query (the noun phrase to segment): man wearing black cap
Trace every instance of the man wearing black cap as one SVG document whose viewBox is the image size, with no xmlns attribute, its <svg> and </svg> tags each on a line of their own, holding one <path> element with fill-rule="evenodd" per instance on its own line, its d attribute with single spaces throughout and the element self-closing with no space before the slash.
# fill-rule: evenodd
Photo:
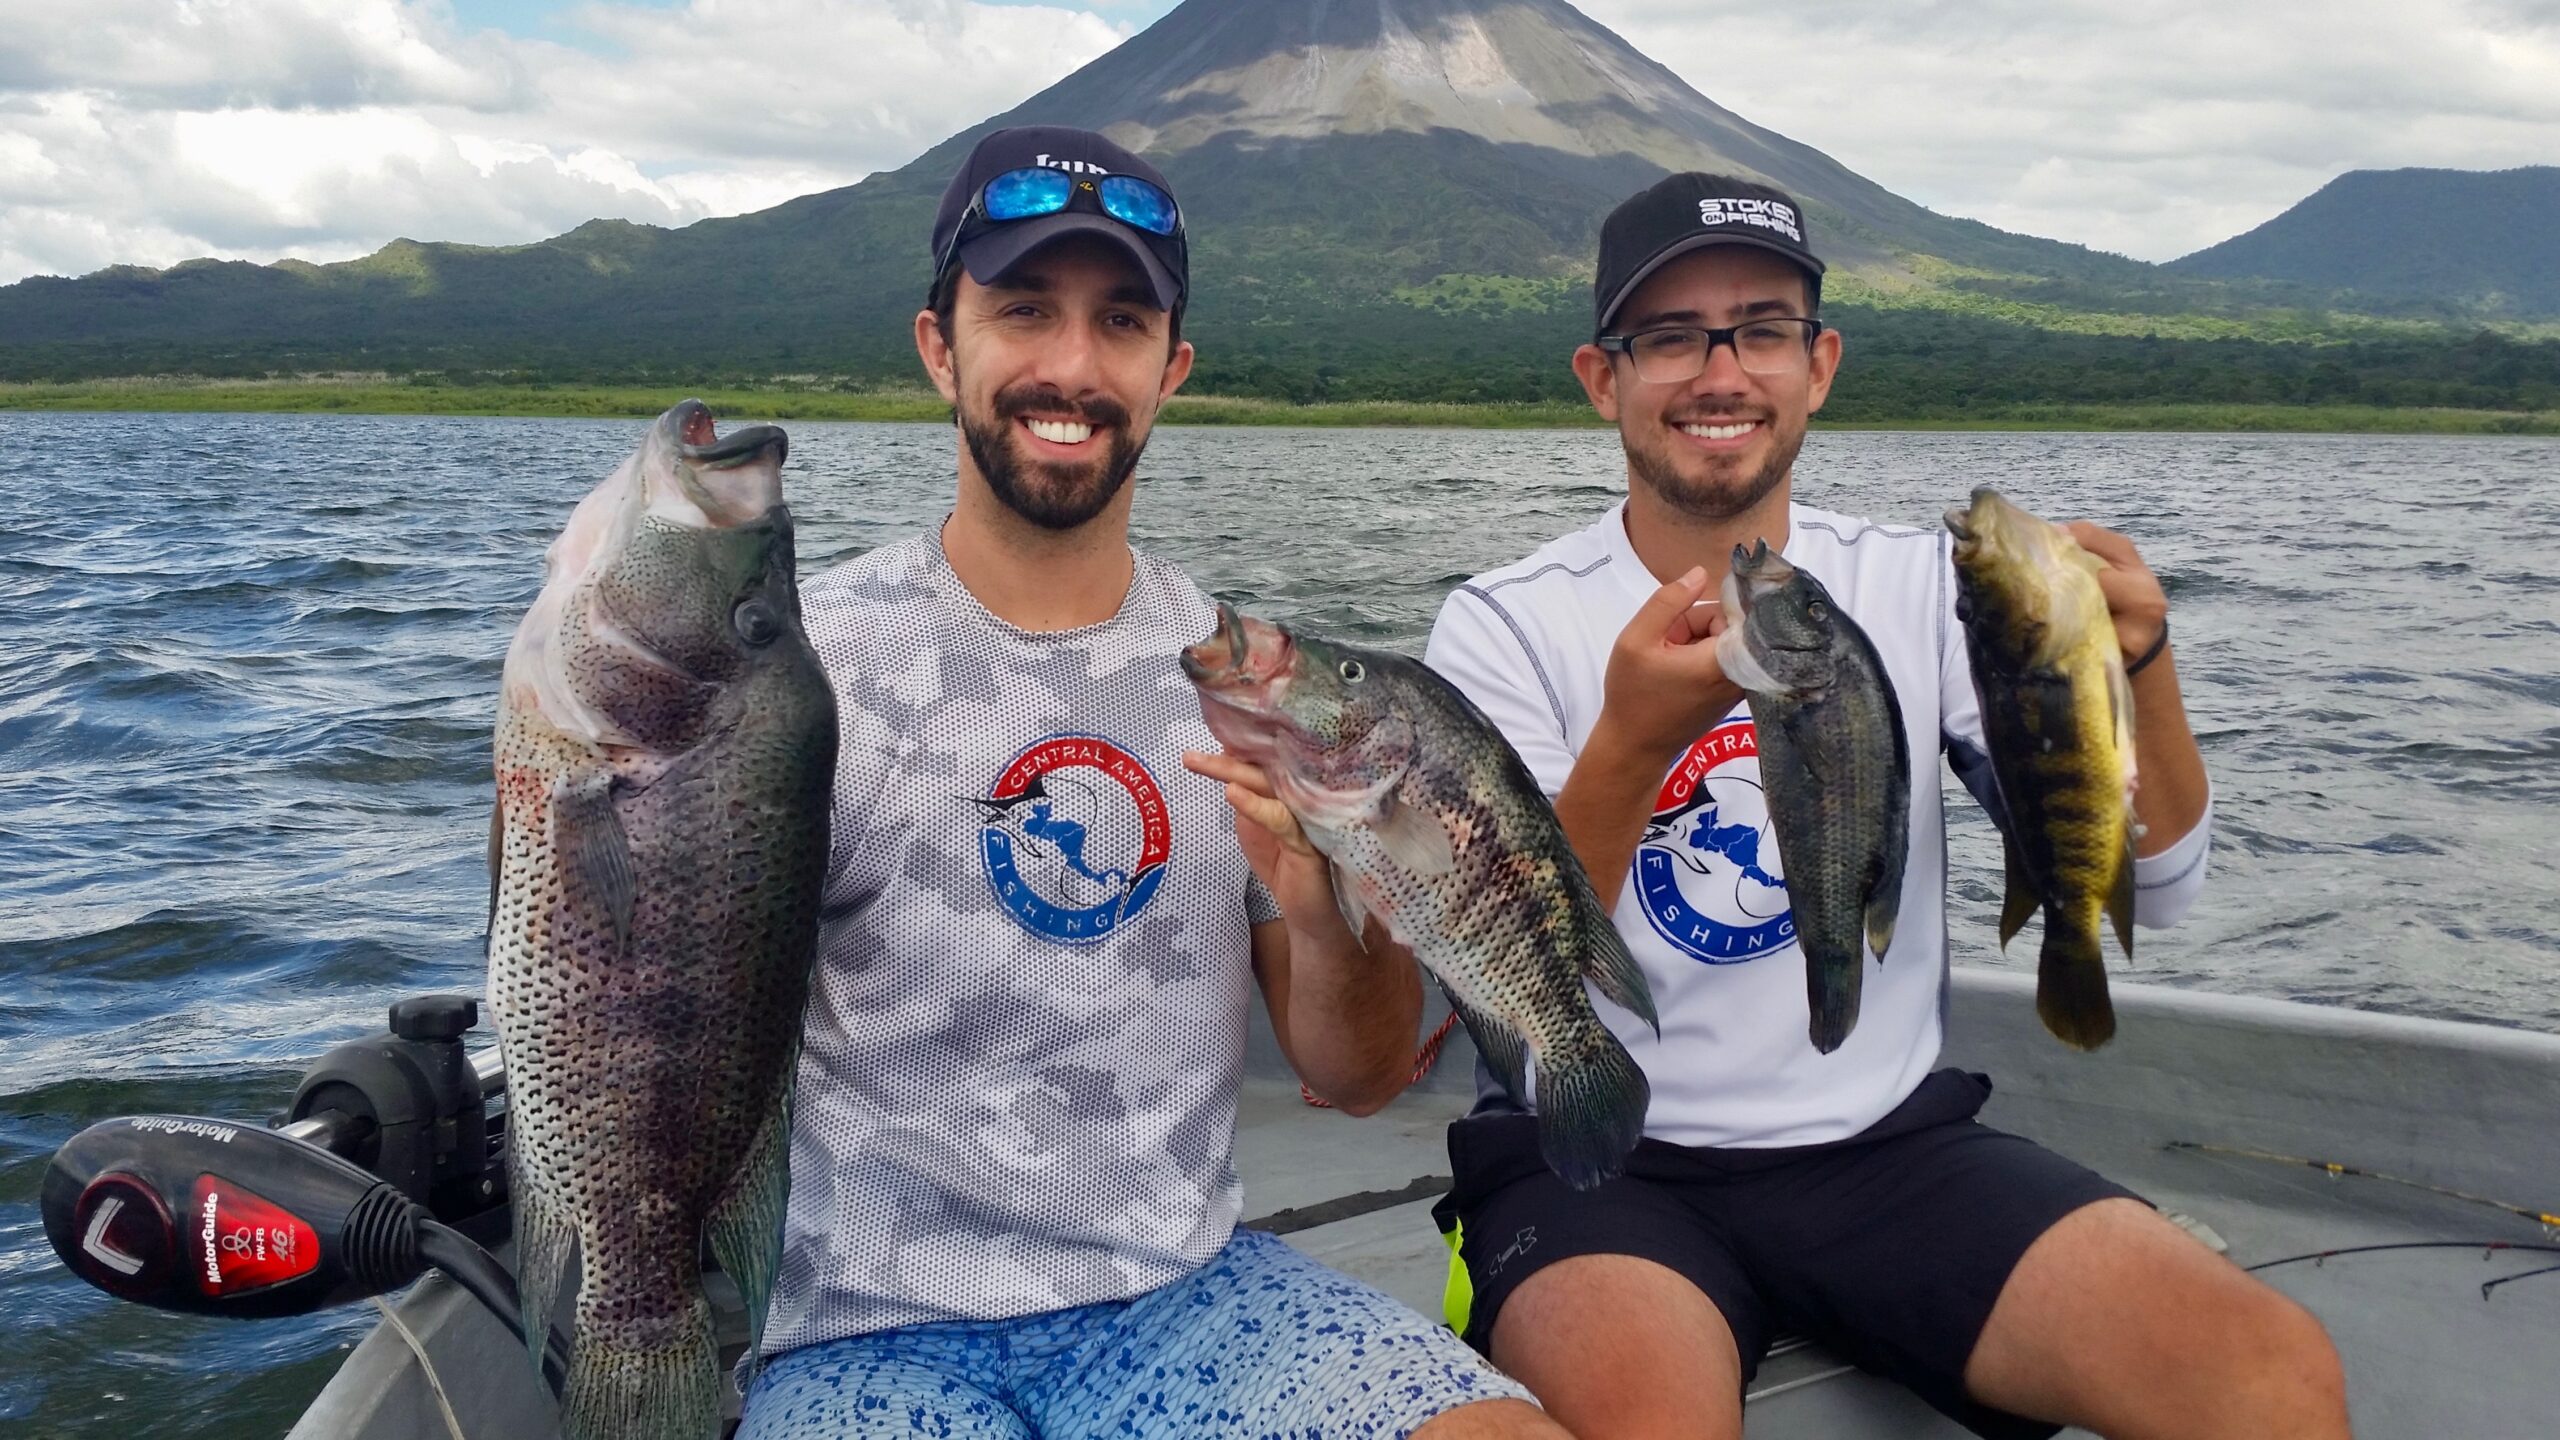
<svg viewBox="0 0 2560 1440">
<path fill-rule="evenodd" d="M 1282 1047 L 1309 1085 L 1355 1113 L 1376 1109 L 1407 1078 L 1421 998 L 1410 954 L 1363 948 L 1338 915 L 1324 867 L 1255 769 L 1217 755 L 1177 656 L 1216 626 L 1212 605 L 1178 569 L 1129 545 L 1130 478 L 1158 410 L 1192 365 L 1179 331 L 1189 275 L 1183 220 L 1164 177 L 1091 132 L 1026 127 L 984 138 L 946 191 L 932 237 L 936 274 L 914 340 L 957 425 L 958 494 L 940 526 L 819 575 L 801 590 L 807 629 L 835 685 L 842 734 L 820 955 L 797 1084 L 783 1250 L 741 1435 L 1064 1437 L 1283 1434 L 1555 1437 L 1562 1433 L 1481 1357 L 1391 1299 L 1237 1223 L 1242 1199 L 1232 1153 L 1250 993 L 1259 987 Z"/>
<path fill-rule="evenodd" d="M 1816 510 L 1792 498 L 1795 457 L 1841 366 L 1842 339 L 1818 319 L 1822 273 L 1800 208 L 1779 190 L 1730 176 L 1675 174 L 1620 205 L 1602 227 L 1593 336 L 1572 361 L 1597 411 L 1617 425 L 1628 464 L 1628 498 L 1589 527 L 1459 588 L 1443 606 L 1426 657 L 1499 724 L 1539 779 L 1653 990 L 1661 1033 L 1606 1010 L 1653 1087 L 1645 1134 L 1624 1177 L 1577 1196 L 1538 1163 L 1533 1116 L 1488 1076 L 1475 1114 L 1451 1127 L 1455 1188 L 1439 1211 L 1473 1289 L 1459 1326 L 1578 1435 L 1616 1439 L 1739 1435 L 1742 1392 L 1776 1330 L 1806 1332 L 1985 1436 L 2042 1436 L 2069 1422 L 2116 1436 L 2339 1436 L 2346 1424 L 2338 1361 L 2317 1321 L 2100 1176 L 1974 1119 L 1989 1090 L 1984 1078 L 1939 1068 L 1946 870 L 1937 751 L 1981 794 L 1989 773 L 1944 533 Z M 1757 731 L 1717 656 L 1717 594 L 1735 546 L 1763 541 L 1819 580 L 1876 644 L 1912 742 L 1909 851 L 1889 963 L 1866 962 L 1856 1025 L 1829 1054 L 1810 1043 L 1805 964 L 1760 787 Z M 2082 521 L 2072 535 L 2112 566 L 2101 577 L 2138 710 L 2137 922 L 2170 925 L 2202 888 L 2210 791 L 2180 700 L 2162 589 L 2125 538 Z"/>
</svg>

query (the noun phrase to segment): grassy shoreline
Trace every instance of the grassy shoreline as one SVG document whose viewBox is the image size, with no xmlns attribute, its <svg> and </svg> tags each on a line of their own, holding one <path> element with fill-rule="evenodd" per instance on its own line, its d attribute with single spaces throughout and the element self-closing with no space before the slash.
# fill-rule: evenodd
<svg viewBox="0 0 2560 1440">
<path fill-rule="evenodd" d="M 260 380 L 146 377 L 62 383 L 0 383 L 0 410 L 385 414 L 568 418 L 647 418 L 687 393 L 696 395 L 722 414 L 747 420 L 943 421 L 949 412 L 937 396 L 924 390 L 851 391 L 783 386 L 735 387 L 413 383 L 378 375 Z M 2012 404 L 1961 414 L 1823 419 L 1826 429 L 2165 431 L 2560 435 L 2560 411 L 2495 411 L 2357 406 Z M 1600 423 L 1587 406 L 1566 403 L 1486 404 L 1355 401 L 1302 405 L 1252 398 L 1177 395 L 1163 418 L 1171 425 L 1355 427 L 1592 428 Z"/>
</svg>

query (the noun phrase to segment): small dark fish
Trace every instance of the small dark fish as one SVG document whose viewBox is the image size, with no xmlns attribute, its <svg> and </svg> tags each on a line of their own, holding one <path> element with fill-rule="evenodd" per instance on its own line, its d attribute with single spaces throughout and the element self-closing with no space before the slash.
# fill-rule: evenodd
<svg viewBox="0 0 2560 1440">
<path fill-rule="evenodd" d="M 2095 577 L 2103 565 L 2062 530 L 1983 488 L 1973 491 L 1971 506 L 1948 510 L 1964 631 L 1990 757 L 2008 819 L 2004 834 L 2006 890 L 1999 934 L 2004 946 L 2040 908 L 2046 916 L 2038 969 L 2038 1012 L 2051 1032 L 2076 1048 L 2095 1049 L 2116 1030 L 2100 941 L 2101 917 L 2111 920 L 2124 953 L 2132 955 L 2134 823 L 2130 800 L 2136 781 L 2132 698 L 2110 615 Z"/>
<path fill-rule="evenodd" d="M 1220 607 L 1220 629 L 1185 653 L 1182 664 L 1201 692 L 1204 717 L 1227 751 L 1261 766 L 1313 845 L 1331 861 L 1336 898 L 1356 935 L 1372 915 L 1438 980 L 1483 1056 L 1515 1098 L 1528 1103 L 1527 1060 L 1537 1058 L 1535 1108 L 1543 1153 L 1554 1172 L 1580 1190 L 1618 1173 L 1642 1133 L 1650 1092 L 1643 1072 L 1596 1014 L 1583 982 L 1660 1030 L 1645 978 L 1595 896 L 1545 796 L 1497 729 L 1452 684 L 1409 658 L 1302 636 Z"/>
<path fill-rule="evenodd" d="M 1791 565 L 1762 542 L 1754 551 L 1736 545 L 1721 597 L 1729 625 L 1717 642 L 1725 675 L 1745 690 L 1758 738 L 1761 776 L 1807 969 L 1810 1043 L 1826 1055 L 1840 1047 L 1856 1024 L 1866 954 L 1871 948 L 1880 963 L 1891 944 L 1900 903 L 1909 836 L 1910 758 L 1897 697 L 1873 643 L 1811 573 Z"/>
<path fill-rule="evenodd" d="M 525 1320 L 538 1355 L 574 1252 L 580 1264 L 561 1426 L 569 1440 L 708 1440 L 719 1432 L 724 1383 L 698 1261 L 705 1240 L 741 1293 L 759 1335 L 781 1250 L 793 1073 L 815 948 L 837 739 L 834 698 L 800 626 L 791 526 L 779 489 L 784 433 L 758 426 L 718 439 L 708 410 L 690 400 L 661 416 L 634 455 L 579 505 L 548 553 L 547 582 L 517 632 L 505 665 L 496 752 L 488 986 L 507 1068 L 512 1199 Z"/>
</svg>

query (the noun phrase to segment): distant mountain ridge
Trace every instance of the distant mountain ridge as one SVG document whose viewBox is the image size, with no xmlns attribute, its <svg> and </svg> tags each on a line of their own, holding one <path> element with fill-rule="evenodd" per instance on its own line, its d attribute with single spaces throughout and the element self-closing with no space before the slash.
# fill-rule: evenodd
<svg viewBox="0 0 2560 1440">
<path fill-rule="evenodd" d="M 1757 174 L 1798 196 L 1835 276 L 1984 318 L 1985 335 L 2032 332 L 2035 305 L 2126 315 L 2130 326 L 2235 302 L 2241 288 L 1925 210 L 1818 151 L 1738 117 L 1562 0 L 1188 0 L 1150 27 L 1017 107 L 953 136 L 904 167 L 764 210 L 671 229 L 601 219 L 532 245 L 488 247 L 406 239 L 339 265 L 193 261 L 161 271 L 129 267 L 0 287 L 0 378 L 317 370 L 506 371 L 558 379 L 810 374 L 911 383 L 917 378 L 908 325 L 928 281 L 927 233 L 938 193 L 978 137 L 1003 124 L 1050 123 L 1098 128 L 1155 161 L 1181 193 L 1193 240 L 1195 389 L 1290 398 L 1520 399 L 1574 394 L 1558 358 L 1588 332 L 1588 273 L 1600 219 L 1617 200 L 1675 168 Z M 1912 318 L 1903 329 L 1925 338 L 1950 322 Z"/>
<path fill-rule="evenodd" d="M 2418 168 L 2356 171 L 2341 175 L 2285 212 L 2246 233 L 2171 262 L 2170 270 L 2201 277 L 2271 279 L 2387 301 L 2420 298 L 2449 302 L 2483 315 L 2560 315 L 2560 166 L 2539 166 L 2487 172 Z"/>
</svg>

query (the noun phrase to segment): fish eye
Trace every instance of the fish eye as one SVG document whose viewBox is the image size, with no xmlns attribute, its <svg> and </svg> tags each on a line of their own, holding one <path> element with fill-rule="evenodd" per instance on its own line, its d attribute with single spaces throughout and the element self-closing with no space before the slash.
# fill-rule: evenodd
<svg viewBox="0 0 2560 1440">
<path fill-rule="evenodd" d="M 761 647 L 770 643 L 780 635 L 782 627 L 780 618 L 770 603 L 761 596 L 751 596 L 738 603 L 733 612 L 733 626 L 740 639 L 751 647 Z"/>
<path fill-rule="evenodd" d="M 1358 683 L 1365 678 L 1365 669 L 1358 660 L 1345 659 L 1337 666 L 1340 677 L 1347 683 Z"/>
<path fill-rule="evenodd" d="M 1828 607 L 1822 601 L 1817 600 L 1808 602 L 1807 613 L 1812 619 L 1819 621 L 1827 619 L 1829 615 Z"/>
</svg>

